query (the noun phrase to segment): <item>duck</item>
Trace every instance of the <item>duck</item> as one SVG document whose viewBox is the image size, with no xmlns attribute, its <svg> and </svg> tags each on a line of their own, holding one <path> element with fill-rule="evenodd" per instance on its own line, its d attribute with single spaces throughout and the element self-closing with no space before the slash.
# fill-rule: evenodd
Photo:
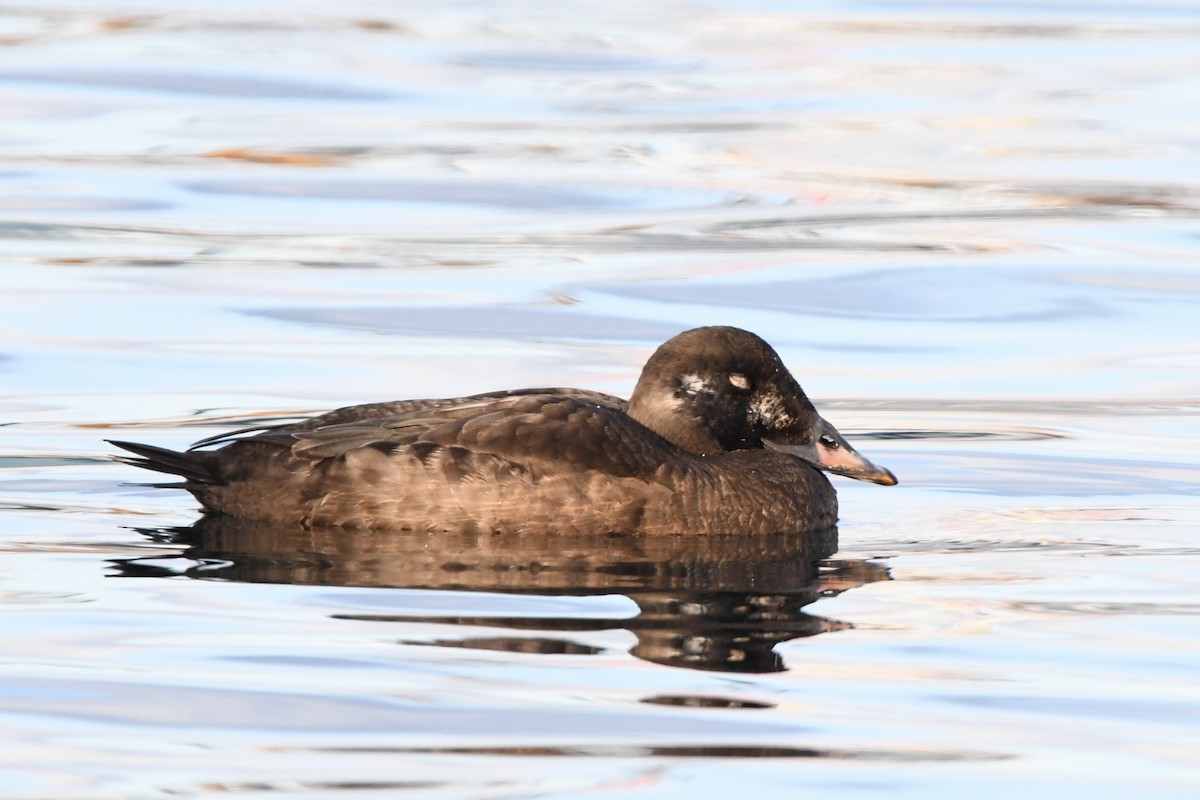
<svg viewBox="0 0 1200 800">
<path fill-rule="evenodd" d="M 802 533 L 834 528 L 838 518 L 837 495 L 827 473 L 889 486 L 898 483 L 893 473 L 861 456 L 817 410 L 774 349 L 758 335 L 736 327 L 708 326 L 684 331 L 665 342 L 649 357 L 628 400 L 586 389 L 548 388 L 505 390 L 456 398 L 403 400 L 348 406 L 297 422 L 241 429 L 200 440 L 183 452 L 136 442 L 107 440 L 127 452 L 114 460 L 182 478 L 182 482 L 152 485 L 187 490 L 207 513 L 310 528 L 381 529 L 468 534 L 609 534 L 672 535 Z"/>
</svg>

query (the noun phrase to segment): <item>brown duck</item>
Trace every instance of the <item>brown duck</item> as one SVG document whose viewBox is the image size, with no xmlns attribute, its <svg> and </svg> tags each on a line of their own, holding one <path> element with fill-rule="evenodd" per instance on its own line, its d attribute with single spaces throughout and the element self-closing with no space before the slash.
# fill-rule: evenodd
<svg viewBox="0 0 1200 800">
<path fill-rule="evenodd" d="M 896 484 L 895 475 L 863 458 L 818 413 L 773 349 L 757 335 L 733 327 L 706 327 L 683 332 L 663 344 L 648 360 L 629 400 L 579 389 L 524 389 L 447 399 L 397 401 L 345 407 L 299 423 L 238 431 L 203 440 L 184 453 L 120 440 L 111 443 L 137 455 L 121 459 L 139 467 L 181 476 L 184 482 L 164 485 L 189 490 L 208 512 L 309 526 L 433 531 L 685 534 L 806 532 L 829 528 L 837 519 L 837 495 L 822 471 L 887 485 Z"/>
</svg>

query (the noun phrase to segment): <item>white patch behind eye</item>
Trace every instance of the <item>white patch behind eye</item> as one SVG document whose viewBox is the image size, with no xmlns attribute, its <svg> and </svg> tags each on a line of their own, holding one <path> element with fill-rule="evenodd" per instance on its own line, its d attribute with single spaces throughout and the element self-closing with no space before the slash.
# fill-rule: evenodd
<svg viewBox="0 0 1200 800">
<path fill-rule="evenodd" d="M 688 394 L 711 393 L 711 389 L 707 381 L 695 374 L 681 375 L 680 384 L 682 389 Z"/>
<path fill-rule="evenodd" d="M 731 373 L 728 377 L 731 384 L 738 389 L 746 390 L 750 390 L 750 382 L 746 375 L 738 373 Z"/>
</svg>

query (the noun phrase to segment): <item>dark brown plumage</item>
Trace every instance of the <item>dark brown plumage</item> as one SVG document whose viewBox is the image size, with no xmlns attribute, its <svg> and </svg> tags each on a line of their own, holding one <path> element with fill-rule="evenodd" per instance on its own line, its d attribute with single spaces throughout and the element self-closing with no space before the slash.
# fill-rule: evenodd
<svg viewBox="0 0 1200 800">
<path fill-rule="evenodd" d="M 862 458 L 817 412 L 769 344 L 753 334 L 736 328 L 710 327 L 683 332 L 652 354 L 628 403 L 611 395 L 575 389 L 514 390 L 453 399 L 400 401 L 347 407 L 295 424 L 234 432 L 204 440 L 185 453 L 136 443 L 112 442 L 138 456 L 125 462 L 185 478 L 178 486 L 192 493 L 208 512 L 311 526 L 472 532 L 671 533 L 803 532 L 831 527 L 837 520 L 836 492 L 819 469 L 885 484 L 895 484 L 892 474 Z"/>
</svg>

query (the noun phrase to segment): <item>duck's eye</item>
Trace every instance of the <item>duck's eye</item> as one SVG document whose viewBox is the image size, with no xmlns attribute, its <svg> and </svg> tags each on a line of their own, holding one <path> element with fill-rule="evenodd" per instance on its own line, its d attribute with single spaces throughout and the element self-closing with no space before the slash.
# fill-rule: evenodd
<svg viewBox="0 0 1200 800">
<path fill-rule="evenodd" d="M 828 434 L 822 434 L 819 438 L 820 444 L 824 447 L 832 450 L 837 449 L 841 446 L 839 442 Z"/>
<path fill-rule="evenodd" d="M 743 374 L 739 373 L 731 373 L 728 377 L 731 384 L 735 387 L 741 390 L 749 390 L 751 386 L 749 378 Z"/>
</svg>

